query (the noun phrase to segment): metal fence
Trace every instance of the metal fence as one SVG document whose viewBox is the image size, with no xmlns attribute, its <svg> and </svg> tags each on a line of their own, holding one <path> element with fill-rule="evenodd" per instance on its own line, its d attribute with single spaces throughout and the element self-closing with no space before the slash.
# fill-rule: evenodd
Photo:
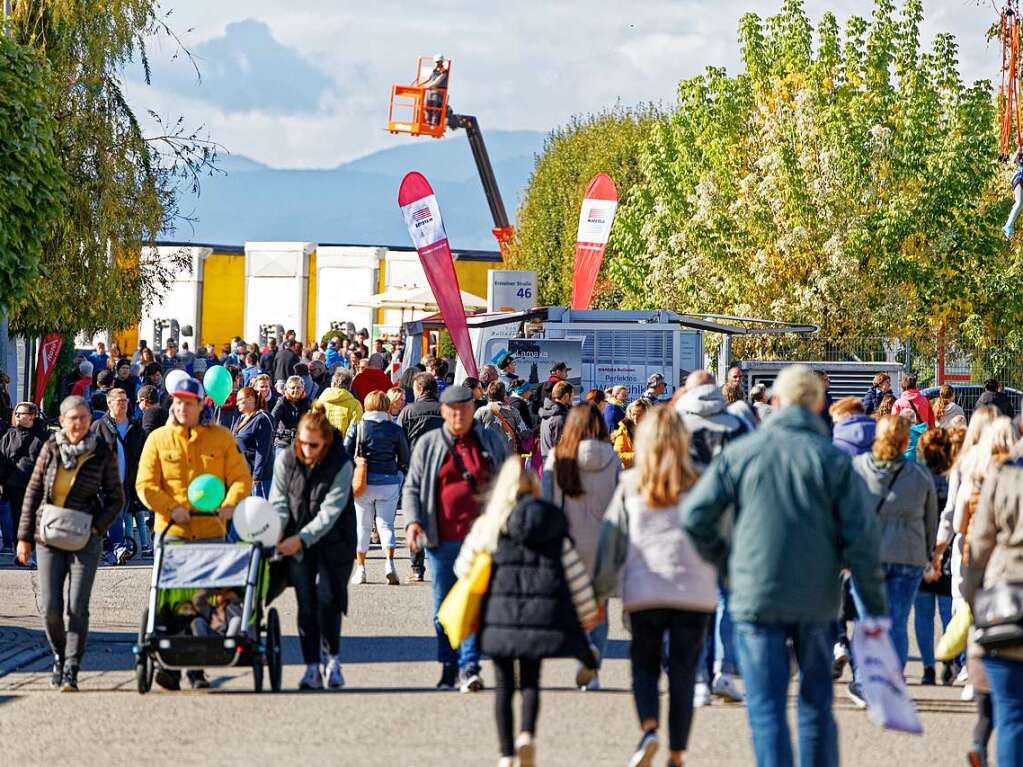
<svg viewBox="0 0 1023 767">
<path fill-rule="evenodd" d="M 783 336 L 737 336 L 733 338 L 731 351 L 735 360 L 843 362 L 856 363 L 896 363 L 917 375 L 921 387 L 935 385 L 938 381 L 941 344 L 937 336 L 920 339 L 905 339 L 878 337 L 835 337 L 795 335 Z M 981 384 L 992 377 L 1015 389 L 1023 389 L 1023 344 L 1004 339 L 998 339 L 983 345 L 972 343 L 960 338 L 948 337 L 944 343 L 944 362 L 945 382 Z"/>
</svg>

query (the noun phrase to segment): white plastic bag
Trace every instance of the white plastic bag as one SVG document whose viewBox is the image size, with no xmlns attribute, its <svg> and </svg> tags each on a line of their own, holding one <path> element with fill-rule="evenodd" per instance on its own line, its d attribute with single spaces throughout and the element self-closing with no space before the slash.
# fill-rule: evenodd
<svg viewBox="0 0 1023 767">
<path fill-rule="evenodd" d="M 908 692 L 903 676 L 903 672 L 889 634 L 890 620 L 869 618 L 855 623 L 852 642 L 852 652 L 856 667 L 856 674 L 868 707 L 868 715 L 872 721 L 887 729 L 922 735 L 923 729 L 913 701 Z"/>
</svg>

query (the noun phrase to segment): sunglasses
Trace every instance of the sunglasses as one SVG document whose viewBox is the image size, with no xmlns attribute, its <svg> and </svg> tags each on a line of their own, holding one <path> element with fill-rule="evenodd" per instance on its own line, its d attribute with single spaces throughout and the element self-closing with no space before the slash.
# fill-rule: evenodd
<svg viewBox="0 0 1023 767">
<path fill-rule="evenodd" d="M 318 449 L 323 446 L 323 442 L 310 442 L 299 439 L 297 441 L 301 444 L 312 449 Z"/>
</svg>

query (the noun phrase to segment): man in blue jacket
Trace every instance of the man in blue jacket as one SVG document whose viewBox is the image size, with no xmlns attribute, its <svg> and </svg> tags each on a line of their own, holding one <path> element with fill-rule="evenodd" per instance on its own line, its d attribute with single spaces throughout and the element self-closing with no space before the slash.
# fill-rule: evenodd
<svg viewBox="0 0 1023 767">
<path fill-rule="evenodd" d="M 758 432 L 726 445 L 691 491 L 680 512 L 680 519 L 701 555 L 728 575 L 736 646 L 746 688 L 749 721 L 758 765 L 792 765 L 793 750 L 786 719 L 787 692 L 790 678 L 787 642 L 792 642 L 801 674 L 798 705 L 800 763 L 830 767 L 839 765 L 837 729 L 832 713 L 832 651 L 841 594 L 841 570 L 848 567 L 870 617 L 886 615 L 882 572 L 879 560 L 879 532 L 869 495 L 848 458 L 833 446 L 820 415 L 825 399 L 823 384 L 815 373 L 802 365 L 785 368 L 773 387 L 782 407 Z"/>
</svg>

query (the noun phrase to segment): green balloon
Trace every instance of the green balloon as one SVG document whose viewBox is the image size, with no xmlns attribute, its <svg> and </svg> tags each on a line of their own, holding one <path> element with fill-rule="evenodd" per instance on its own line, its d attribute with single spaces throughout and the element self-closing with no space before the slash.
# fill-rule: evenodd
<svg viewBox="0 0 1023 767">
<path fill-rule="evenodd" d="M 226 495 L 224 484 L 219 478 L 211 474 L 202 474 L 193 479 L 188 488 L 188 498 L 193 507 L 199 510 L 210 512 L 219 508 Z"/>
<path fill-rule="evenodd" d="M 220 365 L 216 365 L 209 368 L 204 375 L 203 384 L 206 392 L 215 405 L 219 406 L 223 405 L 232 391 L 233 383 L 231 376 L 226 367 Z"/>
</svg>

